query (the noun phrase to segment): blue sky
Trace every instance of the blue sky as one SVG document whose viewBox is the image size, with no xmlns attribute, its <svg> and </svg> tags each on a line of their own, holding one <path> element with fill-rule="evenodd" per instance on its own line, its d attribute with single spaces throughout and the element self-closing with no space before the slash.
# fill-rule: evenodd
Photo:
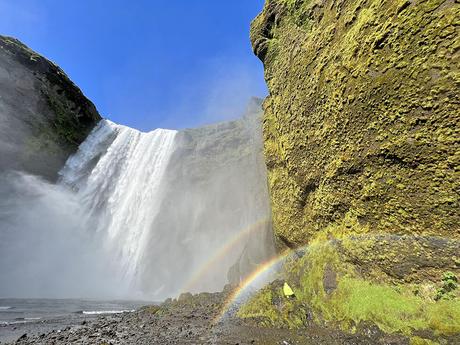
<svg viewBox="0 0 460 345">
<path fill-rule="evenodd" d="M 0 33 L 17 37 L 32 48 L 58 64 L 95 104 L 102 115 L 116 122 L 143 130 L 150 130 L 158 127 L 178 129 L 197 126 L 238 117 L 244 110 L 250 96 L 266 96 L 262 64 L 252 53 L 249 40 L 249 23 L 262 9 L 264 0 L 138 0 L 134 1 L 108 0 L 0 0 Z"/>
</svg>

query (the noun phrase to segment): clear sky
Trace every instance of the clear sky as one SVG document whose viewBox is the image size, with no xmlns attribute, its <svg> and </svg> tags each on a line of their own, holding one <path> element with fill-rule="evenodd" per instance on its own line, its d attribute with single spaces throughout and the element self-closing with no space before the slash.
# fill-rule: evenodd
<svg viewBox="0 0 460 345">
<path fill-rule="evenodd" d="M 0 34 L 14 36 L 59 65 L 96 105 L 101 115 L 116 122 L 143 130 L 149 130 L 159 127 L 177 129 L 196 126 L 237 117 L 244 111 L 248 99 L 252 96 L 264 97 L 266 93 L 262 64 L 252 53 L 249 40 L 249 23 L 262 9 L 264 0 L 50 0 L 0 0 Z"/>
</svg>

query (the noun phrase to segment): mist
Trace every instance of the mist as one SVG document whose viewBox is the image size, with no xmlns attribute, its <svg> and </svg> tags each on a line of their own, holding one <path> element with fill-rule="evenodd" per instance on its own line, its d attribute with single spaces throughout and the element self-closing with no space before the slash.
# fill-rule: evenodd
<svg viewBox="0 0 460 345">
<path fill-rule="evenodd" d="M 237 284 L 274 253 L 265 166 L 262 151 L 262 141 L 259 104 L 254 101 L 246 116 L 238 120 L 192 129 L 177 131 L 159 129 L 145 133 L 103 119 L 61 169 L 59 183 L 52 184 L 33 176 L 20 173 L 3 174 L 0 181 L 0 257 L 0 297 L 78 298 L 163 300 L 168 297 L 176 297 L 183 292 L 219 291 L 228 283 Z"/>
<path fill-rule="evenodd" d="M 0 296 L 5 297 L 77 298 L 82 297 L 94 298 L 107 297 L 113 298 L 124 294 L 121 285 L 115 285 L 114 276 L 111 270 L 109 258 L 100 246 L 99 235 L 91 231 L 95 220 L 87 217 L 86 211 L 75 193 L 64 186 L 51 184 L 37 177 L 17 172 L 0 175 L 0 228 Z"/>
</svg>

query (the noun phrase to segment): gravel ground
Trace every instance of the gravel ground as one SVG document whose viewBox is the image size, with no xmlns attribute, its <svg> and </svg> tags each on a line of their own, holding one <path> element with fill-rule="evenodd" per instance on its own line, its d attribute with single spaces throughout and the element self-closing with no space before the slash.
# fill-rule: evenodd
<svg viewBox="0 0 460 345">
<path fill-rule="evenodd" d="M 297 331 L 283 329 L 261 328 L 246 323 L 230 316 L 215 324 L 215 318 L 219 314 L 225 297 L 224 293 L 204 293 L 193 296 L 184 296 L 178 300 L 168 301 L 159 307 L 155 306 L 144 307 L 135 312 L 101 317 L 87 321 L 83 321 L 78 325 L 68 326 L 63 329 L 50 331 L 38 325 L 27 334 L 22 335 L 17 341 L 10 343 L 23 345 L 36 344 L 53 344 L 57 345 L 72 344 L 95 344 L 99 345 L 132 344 L 140 345 L 149 344 L 178 344 L 182 345 L 195 344 L 219 344 L 244 345 L 248 344 L 285 345 L 303 344 L 308 345 L 341 345 L 408 344 L 406 340 L 396 337 L 386 337 L 375 331 L 369 331 L 364 335 L 350 335 L 340 332 L 313 325 Z"/>
</svg>

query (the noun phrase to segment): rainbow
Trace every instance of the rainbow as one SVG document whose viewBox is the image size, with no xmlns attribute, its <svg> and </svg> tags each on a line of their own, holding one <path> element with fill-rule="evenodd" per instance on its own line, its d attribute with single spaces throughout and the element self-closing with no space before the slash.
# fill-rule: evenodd
<svg viewBox="0 0 460 345">
<path fill-rule="evenodd" d="M 231 308 L 251 285 L 256 282 L 256 280 L 265 274 L 270 272 L 271 269 L 276 265 L 284 261 L 288 257 L 296 251 L 289 249 L 284 251 L 280 254 L 270 259 L 261 265 L 249 275 L 246 278 L 229 296 L 225 301 L 223 307 L 218 315 L 214 320 L 214 324 L 219 323 L 229 311 Z"/>
<path fill-rule="evenodd" d="M 206 275 L 214 266 L 220 262 L 244 239 L 253 233 L 265 229 L 265 225 L 269 224 L 270 220 L 266 219 L 262 219 L 253 224 L 248 227 L 237 233 L 235 237 L 220 248 L 201 266 L 202 267 L 195 272 L 188 280 L 185 285 L 181 290 L 183 292 L 191 292 L 198 282 L 202 280 Z"/>
</svg>

